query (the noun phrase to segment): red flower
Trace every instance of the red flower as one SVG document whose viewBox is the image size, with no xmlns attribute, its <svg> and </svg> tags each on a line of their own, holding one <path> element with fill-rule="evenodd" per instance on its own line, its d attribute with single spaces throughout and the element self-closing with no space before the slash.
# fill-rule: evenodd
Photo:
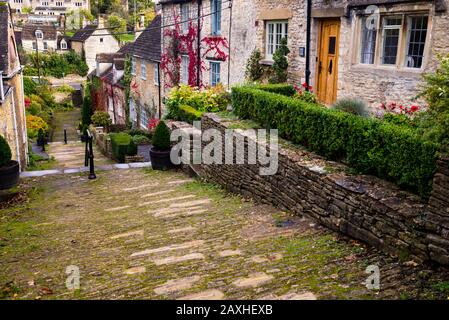
<svg viewBox="0 0 449 320">
<path fill-rule="evenodd" d="M 307 83 L 303 83 L 302 85 L 305 89 L 306 88 L 308 87 Z"/>
<path fill-rule="evenodd" d="M 25 98 L 24 100 L 25 104 L 25 108 L 26 106 L 28 109 L 29 105 L 30 107 L 31 101 L 29 98 Z"/>
<path fill-rule="evenodd" d="M 383 103 L 382 102 L 379 106 L 379 108 L 381 108 L 385 110 L 386 108 L 385 104 Z"/>
<path fill-rule="evenodd" d="M 148 127 L 150 131 L 157 127 L 157 126 L 159 123 L 159 119 L 150 119 L 148 122 Z"/>
<path fill-rule="evenodd" d="M 419 106 L 413 105 L 410 110 L 412 111 L 410 112 L 415 112 L 419 111 Z"/>
</svg>

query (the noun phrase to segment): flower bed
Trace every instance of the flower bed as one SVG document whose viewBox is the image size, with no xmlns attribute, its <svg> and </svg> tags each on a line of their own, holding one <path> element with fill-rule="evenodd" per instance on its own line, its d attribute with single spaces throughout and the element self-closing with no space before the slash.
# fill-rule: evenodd
<svg viewBox="0 0 449 320">
<path fill-rule="evenodd" d="M 235 87 L 232 93 L 234 112 L 241 118 L 255 120 L 265 127 L 279 129 L 280 136 L 295 143 L 303 145 L 315 152 L 331 160 L 342 161 L 364 174 L 372 174 L 395 183 L 405 189 L 416 193 L 424 197 L 428 197 L 432 189 L 432 181 L 436 168 L 436 154 L 439 146 L 422 138 L 416 131 L 408 127 L 385 122 L 371 118 L 365 118 L 333 109 L 323 108 L 322 106 L 252 87 Z"/>
</svg>

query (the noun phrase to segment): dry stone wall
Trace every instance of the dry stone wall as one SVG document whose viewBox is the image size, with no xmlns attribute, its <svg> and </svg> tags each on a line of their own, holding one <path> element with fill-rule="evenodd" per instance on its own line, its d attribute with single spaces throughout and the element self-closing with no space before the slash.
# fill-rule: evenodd
<svg viewBox="0 0 449 320">
<path fill-rule="evenodd" d="M 438 172 L 435 176 L 434 191 L 429 201 L 424 201 L 416 196 L 401 190 L 393 184 L 371 176 L 347 174 L 348 168 L 341 164 L 328 161 L 303 149 L 279 147 L 279 167 L 277 173 L 271 176 L 263 176 L 259 174 L 260 165 L 196 165 L 184 166 L 185 169 L 192 170 L 199 176 L 208 181 L 219 184 L 232 192 L 244 195 L 262 203 L 271 204 L 281 209 L 309 217 L 330 228 L 365 242 L 393 255 L 422 262 L 432 261 L 449 266 L 449 159 L 443 159 L 438 164 Z M 206 114 L 202 120 L 202 130 L 213 128 L 221 132 L 224 140 L 224 132 L 233 123 L 224 121 L 214 114 Z M 172 127 L 190 130 L 190 126 L 184 123 L 174 122 Z"/>
</svg>

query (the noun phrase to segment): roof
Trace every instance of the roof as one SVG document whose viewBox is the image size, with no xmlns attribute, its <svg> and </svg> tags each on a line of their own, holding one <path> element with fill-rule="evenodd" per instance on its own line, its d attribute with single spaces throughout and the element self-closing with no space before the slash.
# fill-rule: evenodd
<svg viewBox="0 0 449 320">
<path fill-rule="evenodd" d="M 33 10 L 38 11 L 65 11 L 68 9 L 65 7 L 44 7 L 40 6 L 42 7 L 37 7 Z"/>
<path fill-rule="evenodd" d="M 119 78 L 114 81 L 114 71 L 113 67 L 111 67 L 107 69 L 107 70 L 101 78 L 101 80 L 109 84 L 111 84 L 115 86 L 120 88 L 124 88 L 122 83 L 121 82 L 122 78 L 123 80 L 123 75 Z"/>
<path fill-rule="evenodd" d="M 113 63 L 114 59 L 116 55 L 116 53 L 100 53 L 96 55 L 96 61 L 100 63 Z"/>
<path fill-rule="evenodd" d="M 157 15 L 150 24 L 135 41 L 133 46 L 133 50 L 132 54 L 137 57 L 147 60 L 160 61 L 161 57 L 161 16 Z"/>
<path fill-rule="evenodd" d="M 87 40 L 95 31 L 97 29 L 97 25 L 88 25 L 78 31 L 72 36 L 71 41 L 83 42 Z"/>
<path fill-rule="evenodd" d="M 58 31 L 57 27 L 51 25 L 33 24 L 27 24 L 23 26 L 22 33 L 22 40 L 34 40 L 36 37 L 35 32 L 38 30 L 42 31 L 44 40 L 56 40 L 57 38 L 57 31 Z"/>
<path fill-rule="evenodd" d="M 62 50 L 61 45 L 62 40 L 64 40 L 65 41 L 67 45 L 67 49 L 64 50 L 69 50 L 70 48 L 70 37 L 62 35 L 59 35 L 57 38 L 57 48 L 58 50 Z"/>
<path fill-rule="evenodd" d="M 122 46 L 118 52 L 126 55 L 130 55 L 134 52 L 133 51 L 134 42 L 129 42 Z"/>
<path fill-rule="evenodd" d="M 9 8 L 8 4 L 0 2 L 0 71 L 6 71 L 9 65 L 8 58 L 8 33 L 10 17 Z"/>
</svg>

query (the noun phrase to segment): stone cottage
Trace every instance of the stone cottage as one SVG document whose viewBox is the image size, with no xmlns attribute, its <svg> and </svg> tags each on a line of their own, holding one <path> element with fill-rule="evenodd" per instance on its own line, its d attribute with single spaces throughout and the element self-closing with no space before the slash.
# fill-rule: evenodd
<svg viewBox="0 0 449 320">
<path fill-rule="evenodd" d="M 192 54 L 193 50 L 185 50 L 179 53 L 181 60 L 179 67 L 179 75 L 175 75 L 179 82 L 193 85 L 214 86 L 220 82 L 226 87 L 243 82 L 246 62 L 256 44 L 255 32 L 256 28 L 254 24 L 256 13 L 254 1 L 235 0 L 231 1 L 225 0 L 198 1 L 180 0 L 161 0 L 163 24 L 169 26 L 174 30 L 173 24 L 178 24 L 181 35 L 193 38 L 192 46 L 196 54 Z M 167 35 L 167 27 L 162 30 L 162 37 L 163 55 L 166 55 L 173 37 Z M 173 84 L 173 79 L 167 79 L 166 71 L 163 79 L 166 92 Z M 201 60 L 201 73 L 198 81 L 198 71 L 194 72 L 192 66 L 198 64 Z M 198 38 L 200 42 L 200 49 L 198 53 Z M 200 32 L 198 33 L 198 25 L 200 25 Z"/>
<path fill-rule="evenodd" d="M 89 68 L 89 73 L 96 69 L 96 55 L 102 53 L 116 53 L 120 48 L 119 43 L 116 39 L 110 32 L 110 31 L 102 27 L 102 22 L 98 25 L 88 25 L 76 32 L 70 40 L 71 48 L 77 53 L 84 57 Z"/>
<path fill-rule="evenodd" d="M 133 45 L 131 51 L 131 73 L 132 77 L 130 87 L 130 99 L 129 103 L 130 109 L 130 120 L 133 126 L 148 129 L 148 123 L 150 119 L 159 119 L 163 116 L 164 112 L 162 105 L 162 91 L 160 75 L 161 47 L 161 16 L 157 15 L 145 30 L 138 36 Z"/>
<path fill-rule="evenodd" d="M 23 84 L 23 71 L 21 67 L 12 23 L 10 10 L 8 4 L 0 1 L 0 105 L 0 135 L 6 138 L 12 152 L 12 159 L 19 162 L 21 170 L 25 170 L 28 160 L 28 140 L 27 136 Z"/>
<path fill-rule="evenodd" d="M 311 83 L 320 100 L 327 104 L 333 104 L 337 99 L 348 96 L 360 98 L 372 105 L 391 102 L 409 103 L 418 92 L 423 74 L 433 70 L 437 64 L 437 54 L 448 54 L 449 34 L 446 29 L 449 25 L 448 0 L 427 0 L 423 1 L 401 0 L 312 0 L 311 21 Z M 306 41 L 307 1 L 299 1 L 283 0 L 279 1 L 263 0 L 255 0 L 256 14 L 254 23 L 256 27 L 257 47 L 263 52 L 264 58 L 260 63 L 272 65 L 272 56 L 282 37 L 287 37 L 290 50 L 289 61 L 289 80 L 297 84 L 304 82 L 306 59 L 305 55 Z"/>
<path fill-rule="evenodd" d="M 21 40 L 23 49 L 28 52 L 35 52 L 37 49 L 40 52 L 52 52 L 65 53 L 70 49 L 69 45 L 68 38 L 64 36 L 62 30 L 59 30 L 56 26 L 50 25 L 45 25 L 27 24 L 23 26 L 21 33 Z"/>
</svg>

